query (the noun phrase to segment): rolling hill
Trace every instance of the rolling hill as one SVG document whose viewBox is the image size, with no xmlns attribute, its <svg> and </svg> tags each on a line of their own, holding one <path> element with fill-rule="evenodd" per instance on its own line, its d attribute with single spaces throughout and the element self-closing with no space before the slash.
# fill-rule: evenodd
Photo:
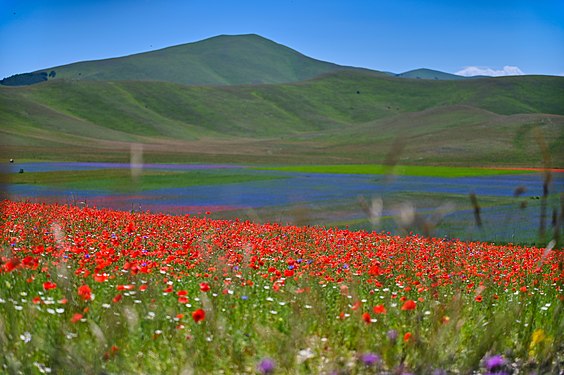
<svg viewBox="0 0 564 375">
<path fill-rule="evenodd" d="M 562 165 L 562 146 L 564 139 L 564 77 L 529 76 L 463 80 L 431 80 L 401 79 L 363 70 L 339 70 L 308 81 L 284 84 L 223 86 L 191 86 L 174 83 L 138 81 L 52 80 L 38 85 L 19 87 L 0 87 L 0 132 L 3 152 L 18 158 L 124 160 L 131 143 L 143 143 L 149 160 L 164 161 L 297 162 L 380 162 L 390 150 L 395 140 L 401 139 L 406 145 L 400 160 L 408 163 L 459 164 L 475 165 L 496 164 L 535 166 L 543 162 L 534 134 L 543 133 L 555 164 Z"/>
<path fill-rule="evenodd" d="M 292 49 L 255 34 L 246 35 L 222 35 L 195 42 L 127 56 L 108 59 L 79 62 L 39 70 L 34 72 L 18 74 L 0 80 L 0 85 L 9 86 L 22 86 L 40 83 L 50 80 L 84 80 L 107 81 L 125 80 L 148 81 L 159 81 L 192 85 L 229 85 L 283 83 L 298 82 L 342 70 L 354 70 L 371 71 L 367 69 L 348 67 L 314 59 L 304 55 Z M 418 69 L 398 74 L 370 71 L 375 73 L 403 78 L 445 80 L 460 80 L 464 77 L 429 69 Z"/>
<path fill-rule="evenodd" d="M 409 71 L 402 73 L 396 75 L 396 77 L 404 78 L 419 79 L 423 79 L 446 80 L 461 80 L 469 78 L 457 75 L 429 69 L 418 69 Z"/>
<path fill-rule="evenodd" d="M 296 82 L 308 79 L 347 68 L 339 65 L 310 58 L 296 51 L 255 34 L 248 35 L 222 35 L 200 41 L 118 58 L 80 62 L 50 68 L 5 79 L 2 83 L 6 85 L 15 85 L 61 79 L 106 81 L 111 80 L 125 80 L 158 81 L 195 85 L 229 85 Z"/>
</svg>

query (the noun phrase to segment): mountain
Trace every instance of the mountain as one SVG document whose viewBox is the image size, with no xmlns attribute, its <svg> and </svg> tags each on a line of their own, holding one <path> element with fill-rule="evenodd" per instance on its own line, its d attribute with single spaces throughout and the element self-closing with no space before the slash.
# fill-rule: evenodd
<svg viewBox="0 0 564 375">
<path fill-rule="evenodd" d="M 564 77 L 527 76 L 461 80 L 402 79 L 362 70 L 340 70 L 308 81 L 273 85 L 191 86 L 165 82 L 125 81 L 53 80 L 37 85 L 18 87 L 0 87 L 0 148 L 14 158 L 113 160 L 126 158 L 131 143 L 144 143 L 148 160 L 249 162 L 380 162 L 396 139 L 402 139 L 407 143 L 401 161 L 415 163 L 538 165 L 542 160 L 537 142 L 537 130 L 543 132 L 555 165 L 562 165 L 562 144 L 564 140 Z"/>
<path fill-rule="evenodd" d="M 347 68 L 339 65 L 310 58 L 292 49 L 257 35 L 221 35 L 197 42 L 170 47 L 154 51 L 116 58 L 101 60 L 80 62 L 62 66 L 53 67 L 35 72 L 22 74 L 7 78 L 1 82 L 5 85 L 24 85 L 58 79 L 77 80 L 112 81 L 117 80 L 160 81 L 193 85 L 229 85 L 297 82 Z"/>
<path fill-rule="evenodd" d="M 460 76 L 453 74 L 443 72 L 429 69 L 417 69 L 406 72 L 402 73 L 396 75 L 396 77 L 404 78 L 419 79 L 447 80 L 463 80 L 468 78 L 466 77 Z"/>
</svg>

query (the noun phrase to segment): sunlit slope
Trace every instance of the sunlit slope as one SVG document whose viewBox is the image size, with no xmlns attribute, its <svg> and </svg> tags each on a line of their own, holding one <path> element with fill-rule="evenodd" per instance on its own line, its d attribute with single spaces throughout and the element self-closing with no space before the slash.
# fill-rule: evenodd
<svg viewBox="0 0 564 375">
<path fill-rule="evenodd" d="M 549 146 L 558 152 L 558 142 L 562 143 L 562 120 L 564 113 L 564 77 L 531 76 L 451 81 L 386 78 L 371 72 L 343 71 L 305 82 L 290 84 L 232 86 L 226 87 L 192 86 L 159 82 L 122 81 L 116 82 L 55 80 L 37 85 L 14 88 L 0 87 L 0 134 L 4 145 L 38 146 L 83 143 L 89 147 L 108 147 L 134 142 L 150 143 L 177 142 L 222 142 L 222 146 L 211 150 L 229 154 L 229 143 L 261 142 L 263 146 L 254 148 L 248 146 L 245 152 L 268 155 L 278 154 L 279 160 L 313 154 L 317 157 L 333 157 L 360 161 L 364 158 L 377 157 L 388 149 L 390 140 L 401 137 L 415 144 L 406 148 L 406 158 L 416 161 L 435 160 L 473 155 L 477 163 L 484 155 L 513 148 L 515 156 L 524 144 L 533 142 L 535 126 L 545 129 Z M 526 164 L 533 161 L 525 153 L 516 162 Z M 185 152 L 202 152 L 196 147 Z"/>
<path fill-rule="evenodd" d="M 423 79 L 446 80 L 459 80 L 468 79 L 465 77 L 434 70 L 422 68 L 423 69 L 418 69 L 409 71 L 395 75 L 398 77 L 404 78 L 419 79 Z"/>
<path fill-rule="evenodd" d="M 84 80 L 137 80 L 160 81 L 199 85 L 225 85 L 293 82 L 307 79 L 345 68 L 338 65 L 310 58 L 292 49 L 257 35 L 223 35 L 196 42 L 128 56 L 103 60 L 80 62 L 62 66 L 43 69 L 46 73 L 55 72 L 54 80 L 61 79 Z"/>
</svg>

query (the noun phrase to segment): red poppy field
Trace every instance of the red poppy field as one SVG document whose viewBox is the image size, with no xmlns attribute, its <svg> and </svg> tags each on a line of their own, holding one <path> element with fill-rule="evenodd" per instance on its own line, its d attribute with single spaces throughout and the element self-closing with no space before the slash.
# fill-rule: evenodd
<svg viewBox="0 0 564 375">
<path fill-rule="evenodd" d="M 417 236 L 400 237 L 364 232 L 210 219 L 206 217 L 174 216 L 2 201 L 2 248 L 0 262 L 0 373 L 297 373 L 344 374 L 557 373 L 564 369 L 564 327 L 563 252 L 551 243 L 545 249 L 425 238 Z"/>
</svg>

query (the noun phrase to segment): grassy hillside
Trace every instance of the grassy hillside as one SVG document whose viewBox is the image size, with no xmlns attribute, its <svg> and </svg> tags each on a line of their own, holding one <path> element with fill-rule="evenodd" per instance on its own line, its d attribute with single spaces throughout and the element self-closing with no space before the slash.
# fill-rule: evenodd
<svg viewBox="0 0 564 375">
<path fill-rule="evenodd" d="M 130 142 L 146 143 L 146 151 L 168 161 L 170 154 L 198 155 L 200 161 L 249 161 L 288 162 L 310 160 L 314 162 L 380 162 L 390 149 L 392 142 L 400 137 L 406 145 L 401 158 L 407 163 L 461 163 L 465 160 L 472 164 L 503 162 L 518 165 L 536 165 L 542 161 L 535 138 L 539 127 L 554 155 L 555 163 L 560 163 L 564 124 L 564 77 L 529 76 L 455 81 L 435 80 L 410 80 L 386 77 L 371 72 L 342 71 L 308 81 L 291 84 L 211 87 L 207 86 L 189 86 L 160 82 L 122 81 L 118 82 L 54 80 L 34 86 L 0 88 L 0 133 L 5 150 L 19 158 L 64 156 L 76 147 L 90 157 L 102 157 L 96 150 L 108 150 L 108 158 L 116 150 L 128 150 Z"/>
<path fill-rule="evenodd" d="M 465 77 L 434 70 L 428 69 L 417 69 L 395 75 L 401 78 L 422 79 L 445 80 L 462 80 L 467 78 Z"/>
<path fill-rule="evenodd" d="M 328 72 L 332 72 L 345 68 L 338 65 L 309 58 L 294 50 L 257 35 L 250 35 L 218 36 L 201 41 L 123 57 L 102 60 L 81 62 L 50 68 L 35 72 L 38 78 L 53 80 L 65 79 L 80 80 L 127 80 L 164 81 L 184 84 L 207 85 L 225 85 L 294 82 L 312 78 Z M 43 78 L 38 73 L 45 73 Z"/>
</svg>

